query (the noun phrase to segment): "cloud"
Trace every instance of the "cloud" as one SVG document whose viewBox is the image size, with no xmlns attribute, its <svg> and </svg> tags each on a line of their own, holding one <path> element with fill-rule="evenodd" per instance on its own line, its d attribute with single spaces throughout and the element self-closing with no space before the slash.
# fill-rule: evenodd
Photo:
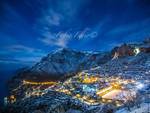
<svg viewBox="0 0 150 113">
<path fill-rule="evenodd" d="M 114 28 L 107 33 L 107 35 L 112 36 L 120 35 L 121 34 L 125 34 L 123 35 L 127 34 L 131 34 L 134 33 L 135 35 L 135 32 L 140 32 L 144 30 L 145 29 L 149 28 L 150 20 L 150 19 L 147 19 L 140 22 L 136 23 L 135 23 L 124 25 L 118 26 Z"/>
<path fill-rule="evenodd" d="M 80 8 L 80 7 L 84 2 L 80 0 L 75 0 L 77 1 L 70 0 L 66 2 L 66 0 L 60 0 L 62 1 L 57 0 L 53 2 L 49 2 L 49 3 L 46 8 L 44 7 L 41 8 L 42 10 L 41 14 L 37 20 L 35 25 L 35 29 L 37 29 L 39 31 L 40 37 L 38 40 L 39 40 L 43 43 L 47 45 L 55 46 L 60 47 L 67 47 L 67 45 L 69 41 L 69 39 L 65 37 L 69 37 L 69 34 L 65 33 L 61 33 L 61 35 L 59 36 L 54 36 L 56 32 L 59 32 L 61 28 L 62 29 L 64 30 L 63 26 L 64 27 L 69 26 L 73 27 L 72 26 L 71 22 L 72 24 L 76 19 L 76 15 L 78 12 Z M 70 29 L 69 27 L 68 29 Z M 52 32 L 49 32 L 50 31 Z"/>
<path fill-rule="evenodd" d="M 37 19 L 37 23 L 36 23 L 39 29 L 39 27 L 42 29 L 46 27 L 61 27 L 59 26 L 65 22 L 68 22 L 73 20 L 74 17 L 75 19 L 75 14 L 79 8 L 79 7 L 82 2 L 79 0 L 74 1 L 70 0 L 72 1 L 67 1 L 67 2 L 64 0 L 61 1 L 57 0 L 54 2 L 52 2 L 48 3 L 48 7 L 47 8 L 43 7 L 42 6 L 41 11 L 42 9 L 40 17 Z"/>
<path fill-rule="evenodd" d="M 76 1 L 72 0 L 68 0 L 66 3 L 66 0 L 62 0 L 60 1 L 58 0 L 57 3 L 57 8 L 60 12 L 60 13 L 64 15 L 65 19 L 66 20 L 68 21 L 72 21 L 73 17 L 74 19 L 76 15 L 77 12 L 78 14 L 78 12 L 84 3 L 87 3 L 87 1 L 81 0 L 74 0 Z"/>
<path fill-rule="evenodd" d="M 106 17 L 102 17 L 104 18 L 102 19 L 97 23 L 93 29 L 94 31 L 98 32 L 99 35 L 103 34 L 105 30 L 106 30 L 109 25 L 110 20 L 111 22 L 110 16 L 104 16 Z"/>
<path fill-rule="evenodd" d="M 70 38 L 70 35 L 67 33 L 63 33 L 61 32 L 57 34 L 53 34 L 49 32 L 47 33 L 46 34 L 46 35 L 49 34 L 49 36 L 45 38 L 39 38 L 39 42 L 40 41 L 46 45 L 53 46 L 63 47 L 64 48 L 65 46 L 66 48 Z"/>
<path fill-rule="evenodd" d="M 42 30 L 46 28 L 51 29 L 51 27 L 60 27 L 64 24 L 68 24 L 73 21 L 76 17 L 76 13 L 77 13 L 80 7 L 84 2 L 80 0 L 75 0 L 77 1 L 70 0 L 66 2 L 66 0 L 60 0 L 62 1 L 57 0 L 53 2 L 50 1 L 47 5 L 46 3 L 47 8 L 43 7 L 41 7 L 41 12 L 38 14 L 41 15 L 37 18 L 35 26 L 36 28 Z"/>
<path fill-rule="evenodd" d="M 150 27 L 143 29 L 142 30 L 137 32 L 133 32 L 132 34 L 128 34 L 126 37 L 127 40 L 130 41 L 132 40 L 132 42 L 135 41 L 143 41 L 143 39 L 149 37 L 150 35 Z"/>
<path fill-rule="evenodd" d="M 30 47 L 23 45 L 19 45 L 19 44 L 17 45 L 11 45 L 1 48 L 0 55 L 0 63 L 6 64 L 10 63 L 17 64 L 25 65 L 23 64 L 31 65 L 36 62 L 37 62 L 45 55 L 47 54 L 43 51 L 39 49 Z"/>
<path fill-rule="evenodd" d="M 42 57 L 47 54 L 46 53 L 44 50 L 39 49 L 26 46 L 20 45 L 16 45 L 8 47 L 11 49 L 7 50 L 12 52 L 10 53 L 17 53 L 16 57 L 18 55 L 22 57 L 23 57 L 23 56 L 27 58 L 34 57 Z"/>
<path fill-rule="evenodd" d="M 30 65 L 34 63 L 35 63 L 41 59 L 41 57 L 24 57 L 26 56 L 22 57 L 10 58 L 4 57 L 6 58 L 0 58 L 0 63 L 7 64 L 21 64 L 24 65 L 22 64 Z"/>
<path fill-rule="evenodd" d="M 43 15 L 39 20 L 40 24 L 42 24 L 44 26 L 50 26 L 48 27 L 53 26 L 59 26 L 61 21 L 63 18 L 63 16 L 59 13 L 51 9 L 47 10 L 46 13 L 45 11 Z"/>
<path fill-rule="evenodd" d="M 1 36 L 0 40 L 0 44 L 1 48 L 7 45 L 16 44 L 17 42 L 17 40 L 8 34 L 4 33 L 5 32 L 0 31 L 0 38 Z"/>
<path fill-rule="evenodd" d="M 30 47 L 23 45 L 18 45 L 20 44 L 16 45 L 18 44 L 14 45 L 8 45 L 6 46 L 1 48 L 0 55 L 1 57 L 0 58 L 6 58 L 4 57 L 5 55 L 8 59 L 9 57 L 13 59 L 13 58 L 17 57 L 15 58 L 19 58 L 25 56 L 27 57 L 25 58 L 36 57 L 41 57 L 45 55 L 46 53 L 46 52 L 41 50 L 41 49 Z"/>
<path fill-rule="evenodd" d="M 16 52 L 21 52 L 19 51 L 23 52 L 21 51 L 33 52 L 34 50 L 35 49 L 22 45 L 12 45 L 8 47 L 6 47 L 10 50 Z"/>
</svg>

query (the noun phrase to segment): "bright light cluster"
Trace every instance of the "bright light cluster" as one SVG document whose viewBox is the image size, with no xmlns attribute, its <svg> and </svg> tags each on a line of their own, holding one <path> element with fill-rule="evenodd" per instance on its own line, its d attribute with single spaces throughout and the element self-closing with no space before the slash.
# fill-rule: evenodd
<svg viewBox="0 0 150 113">
<path fill-rule="evenodd" d="M 140 53 L 140 49 L 139 48 L 135 48 L 134 50 L 135 56 L 139 54 Z"/>
<path fill-rule="evenodd" d="M 23 80 L 23 84 L 28 85 L 53 85 L 57 83 L 55 82 L 37 82 L 31 81 Z"/>
</svg>

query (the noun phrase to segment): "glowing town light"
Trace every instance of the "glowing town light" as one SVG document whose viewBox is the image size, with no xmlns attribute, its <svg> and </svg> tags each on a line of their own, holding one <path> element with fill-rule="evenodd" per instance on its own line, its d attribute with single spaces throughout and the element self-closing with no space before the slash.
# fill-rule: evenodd
<svg viewBox="0 0 150 113">
<path fill-rule="evenodd" d="M 53 82 L 35 82 L 31 81 L 23 80 L 23 84 L 26 85 L 53 85 L 57 83 L 52 81 Z"/>
<path fill-rule="evenodd" d="M 135 56 L 140 53 L 140 49 L 139 48 L 135 48 L 134 50 Z"/>
<path fill-rule="evenodd" d="M 137 83 L 136 89 L 137 88 L 138 89 L 142 89 L 144 86 L 145 85 L 141 83 Z"/>
<path fill-rule="evenodd" d="M 12 95 L 9 97 L 11 102 L 12 103 L 16 102 L 16 99 L 14 95 Z"/>
</svg>

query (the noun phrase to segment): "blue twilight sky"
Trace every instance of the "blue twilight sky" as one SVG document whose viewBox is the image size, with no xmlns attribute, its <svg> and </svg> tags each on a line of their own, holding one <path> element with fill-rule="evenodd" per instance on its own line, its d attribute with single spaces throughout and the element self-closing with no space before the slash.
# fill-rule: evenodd
<svg viewBox="0 0 150 113">
<path fill-rule="evenodd" d="M 7 67 L 7 69 L 12 68 L 10 64 L 17 65 L 17 66 L 24 65 L 29 65 L 39 60 L 43 56 L 44 56 L 54 49 L 65 47 L 79 50 L 98 51 L 102 51 L 109 50 L 116 45 L 118 45 L 124 42 L 133 42 L 142 40 L 146 37 L 150 36 L 150 0 L 0 0 L 0 69 L 3 70 Z"/>
</svg>

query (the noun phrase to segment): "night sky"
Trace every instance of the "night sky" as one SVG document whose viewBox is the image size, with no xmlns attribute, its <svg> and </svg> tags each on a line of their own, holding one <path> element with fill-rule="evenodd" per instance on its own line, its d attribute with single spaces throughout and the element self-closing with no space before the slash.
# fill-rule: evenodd
<svg viewBox="0 0 150 113">
<path fill-rule="evenodd" d="M 10 65 L 14 65 L 17 67 L 23 65 L 30 65 L 36 62 L 43 56 L 44 56 L 53 50 L 60 48 L 70 48 L 79 50 L 96 51 L 105 51 L 109 50 L 115 46 L 125 42 L 130 42 L 141 41 L 146 37 L 150 36 L 150 0 L 1 0 L 0 7 L 0 70 L 10 69 L 15 68 Z"/>
</svg>

